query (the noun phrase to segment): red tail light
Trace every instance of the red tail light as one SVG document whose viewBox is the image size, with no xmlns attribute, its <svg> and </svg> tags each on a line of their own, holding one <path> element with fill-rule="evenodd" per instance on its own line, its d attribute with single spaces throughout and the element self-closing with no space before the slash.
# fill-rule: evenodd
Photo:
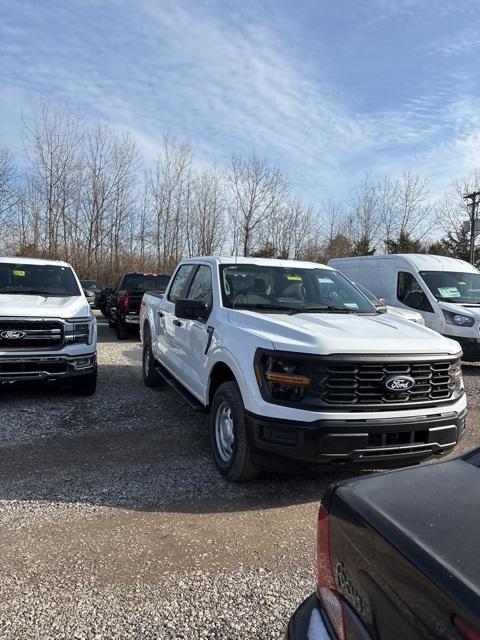
<svg viewBox="0 0 480 640">
<path fill-rule="evenodd" d="M 320 505 L 317 536 L 317 592 L 330 622 L 336 634 L 338 640 L 345 640 L 345 634 L 342 603 L 336 587 L 334 576 L 331 564 L 329 536 L 329 514 L 325 507 Z"/>
<path fill-rule="evenodd" d="M 122 309 L 126 311 L 128 311 L 129 307 L 129 299 L 127 294 L 123 294 L 119 299 L 119 304 Z"/>
<path fill-rule="evenodd" d="M 480 631 L 476 630 L 463 620 L 457 616 L 454 616 L 453 623 L 456 628 L 459 632 L 461 636 L 464 640 L 480 640 Z"/>
</svg>

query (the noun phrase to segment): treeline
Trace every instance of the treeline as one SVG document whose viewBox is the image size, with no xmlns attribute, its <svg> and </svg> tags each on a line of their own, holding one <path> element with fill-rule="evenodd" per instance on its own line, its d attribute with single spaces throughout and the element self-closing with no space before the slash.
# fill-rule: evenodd
<svg viewBox="0 0 480 640">
<path fill-rule="evenodd" d="M 287 178 L 282 171 L 256 156 L 244 157 L 233 156 L 225 169 L 205 168 L 196 163 L 191 146 L 168 135 L 161 137 L 161 149 L 155 161 L 149 166 L 144 162 L 130 133 L 119 133 L 106 126 L 87 127 L 72 113 L 55 105 L 42 104 L 35 107 L 23 123 L 24 157 L 16 159 L 9 150 L 0 150 L 0 250 L 3 254 L 37 256 L 66 260 L 72 263 L 80 275 L 111 283 L 124 270 L 134 269 L 170 272 L 181 257 L 224 253 L 314 260 L 322 263 L 335 256 L 364 255 L 376 252 L 427 251 L 468 258 L 468 233 L 463 232 L 462 223 L 468 216 L 462 194 L 479 186 L 480 176 L 475 174 L 454 184 L 441 202 L 434 204 L 427 184 L 422 178 L 407 172 L 397 179 L 386 178 L 379 183 L 367 175 L 353 190 L 348 202 L 327 201 L 317 208 L 293 194 Z M 431 242 L 432 232 L 437 236 L 440 226 L 445 230 L 443 240 Z"/>
</svg>

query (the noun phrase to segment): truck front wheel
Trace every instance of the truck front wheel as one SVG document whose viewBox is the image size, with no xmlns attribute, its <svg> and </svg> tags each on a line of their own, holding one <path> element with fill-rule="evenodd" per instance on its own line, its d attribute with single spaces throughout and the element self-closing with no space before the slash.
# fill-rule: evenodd
<svg viewBox="0 0 480 640">
<path fill-rule="evenodd" d="M 251 452 L 246 433 L 244 407 L 240 391 L 236 382 L 230 381 L 220 385 L 216 392 L 213 400 L 209 417 L 209 425 L 211 444 L 215 463 L 220 472 L 227 480 L 236 482 L 255 478 L 260 473 L 251 460 Z"/>
</svg>

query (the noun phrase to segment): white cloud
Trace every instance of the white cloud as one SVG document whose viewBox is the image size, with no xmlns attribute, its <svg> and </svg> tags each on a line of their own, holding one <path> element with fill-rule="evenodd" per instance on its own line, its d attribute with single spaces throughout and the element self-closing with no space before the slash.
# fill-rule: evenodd
<svg viewBox="0 0 480 640">
<path fill-rule="evenodd" d="M 229 13 L 228 7 L 177 0 L 162 0 L 161 4 L 142 0 L 133 9 L 114 0 L 101 3 L 91 2 L 57 5 L 54 14 L 33 3 L 25 3 L 16 20 L 2 26 L 6 30 L 0 37 L 0 56 L 5 62 L 0 69 L 0 99 L 3 122 L 8 118 L 13 132 L 13 113 L 26 108 L 29 101 L 44 98 L 69 102 L 84 111 L 87 121 L 105 120 L 117 128 L 130 128 L 148 161 L 159 149 L 163 133 L 170 132 L 191 143 L 204 164 L 225 164 L 231 152 L 256 153 L 283 167 L 297 189 L 316 201 L 345 191 L 366 170 L 397 173 L 407 169 L 430 176 L 436 185 L 448 181 L 449 172 L 476 161 L 475 146 L 480 132 L 479 105 L 466 97 L 460 100 L 446 83 L 438 82 L 431 91 L 424 91 L 395 108 L 379 108 L 358 114 L 341 92 L 341 80 L 334 86 L 327 70 L 327 61 L 306 59 L 302 35 L 273 12 L 265 14 L 255 5 L 237 4 Z M 399 15 L 413 11 L 427 0 L 372 0 L 378 16 Z M 0 143 L 5 142 L 5 129 L 2 125 Z M 8 144 L 16 137 L 7 131 Z"/>
</svg>

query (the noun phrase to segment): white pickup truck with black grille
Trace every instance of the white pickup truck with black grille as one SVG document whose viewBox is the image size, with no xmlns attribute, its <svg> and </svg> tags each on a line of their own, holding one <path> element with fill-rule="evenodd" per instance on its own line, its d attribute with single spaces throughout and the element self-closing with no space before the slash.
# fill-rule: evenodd
<svg viewBox="0 0 480 640">
<path fill-rule="evenodd" d="M 410 321 L 378 311 L 352 283 L 336 270 L 314 263 L 254 258 L 227 258 L 207 257 L 184 260 L 178 267 L 164 295 L 146 293 L 141 304 L 140 326 L 143 343 L 143 369 L 145 384 L 152 386 L 166 380 L 192 405 L 209 413 L 211 443 L 217 468 L 230 480 L 247 479 L 266 466 L 284 470 L 293 460 L 305 463 L 355 461 L 376 464 L 390 462 L 404 464 L 448 453 L 464 434 L 466 406 L 460 363 L 461 351 L 458 343 Z"/>
<path fill-rule="evenodd" d="M 0 257 L 0 388 L 15 384 L 38 382 L 63 382 L 68 384 L 76 394 L 89 395 L 95 392 L 97 375 L 96 352 L 97 329 L 95 319 L 75 273 L 70 265 L 64 262 L 38 259 L 13 257 Z"/>
</svg>

